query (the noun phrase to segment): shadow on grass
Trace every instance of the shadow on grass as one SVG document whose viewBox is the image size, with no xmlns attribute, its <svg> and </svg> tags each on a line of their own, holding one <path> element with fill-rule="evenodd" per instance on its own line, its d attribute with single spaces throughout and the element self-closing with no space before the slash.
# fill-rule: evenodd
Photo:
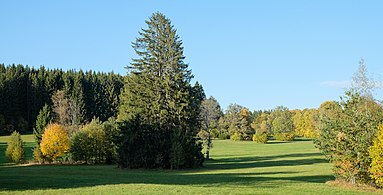
<svg viewBox="0 0 383 195">
<path fill-rule="evenodd" d="M 267 167 L 290 166 L 294 166 L 309 165 L 321 163 L 328 163 L 328 161 L 324 159 L 319 153 L 294 153 L 292 154 L 288 154 L 268 156 L 252 156 L 232 158 L 225 158 L 217 160 L 210 160 L 205 163 L 208 168 L 213 169 L 230 169 L 251 168 L 263 168 Z"/>
<path fill-rule="evenodd" d="M 16 167 L 17 166 L 5 167 L 7 166 L 0 167 L 0 190 L 25 190 L 48 189 L 87 187 L 102 185 L 125 184 L 153 184 L 176 185 L 185 185 L 218 186 L 230 184 L 237 185 L 253 186 L 269 188 L 279 188 L 281 183 L 298 182 L 324 183 L 335 178 L 330 175 L 299 175 L 301 172 L 287 171 L 276 171 L 262 172 L 262 169 L 251 169 L 251 171 L 244 173 L 239 173 L 234 169 L 249 168 L 258 168 L 278 166 L 292 166 L 309 165 L 327 162 L 315 153 L 292 154 L 258 157 L 241 157 L 206 161 L 206 167 L 195 170 L 172 171 L 166 170 L 144 170 L 140 169 L 130 170 L 123 170 L 119 169 L 114 166 L 99 166 L 79 165 L 75 166 L 65 165 L 52 165 Z M 233 169 L 233 172 L 225 173 L 219 172 L 220 169 L 225 170 Z M 294 160 L 287 158 L 296 158 L 298 157 L 302 158 Z"/>
<path fill-rule="evenodd" d="M 229 173 L 207 174 L 189 173 L 174 171 L 135 170 L 121 170 L 108 166 L 31 166 L 29 167 L 20 167 L 0 168 L 0 172 L 2 172 L 2 177 L 0 180 L 0 190 L 24 190 L 47 189 L 69 188 L 88 187 L 100 185 L 127 184 L 153 184 L 176 185 L 195 185 L 210 186 L 214 185 L 219 186 L 228 184 L 235 185 L 255 185 L 258 187 L 273 188 L 277 188 L 284 183 L 297 182 L 326 183 L 325 182 L 334 178 L 330 175 L 293 176 L 286 176 L 295 172 L 271 172 L 249 173 Z"/>
</svg>

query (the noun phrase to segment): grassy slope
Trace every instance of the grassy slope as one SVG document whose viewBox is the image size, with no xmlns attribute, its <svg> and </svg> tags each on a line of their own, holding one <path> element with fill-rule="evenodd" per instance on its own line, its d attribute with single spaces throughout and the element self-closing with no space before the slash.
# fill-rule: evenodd
<svg viewBox="0 0 383 195">
<path fill-rule="evenodd" d="M 16 166 L 4 164 L 3 157 L 0 158 L 0 193 L 49 194 L 63 193 L 98 194 L 132 194 L 174 194 L 178 193 L 187 194 L 288 194 L 369 194 L 365 192 L 361 192 L 329 186 L 324 182 L 334 179 L 331 173 L 331 165 L 327 163 L 314 147 L 311 141 L 302 141 L 290 143 L 273 143 L 264 145 L 251 142 L 235 142 L 226 140 L 224 141 L 214 141 L 214 147 L 212 151 L 212 160 L 205 163 L 205 167 L 197 170 L 170 171 L 166 170 L 122 170 L 112 166 L 88 166 L 84 165 L 78 166 L 56 165 L 34 166 Z M 0 146 L 0 155 L 4 154 L 5 147 Z M 0 138 L 0 142 L 4 142 L 4 138 Z"/>
</svg>

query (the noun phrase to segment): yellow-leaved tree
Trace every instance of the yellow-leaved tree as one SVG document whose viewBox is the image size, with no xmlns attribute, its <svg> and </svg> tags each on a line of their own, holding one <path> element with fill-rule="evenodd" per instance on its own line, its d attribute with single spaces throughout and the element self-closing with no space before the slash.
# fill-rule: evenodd
<svg viewBox="0 0 383 195">
<path fill-rule="evenodd" d="M 371 178 L 374 179 L 376 185 L 380 187 L 383 187 L 383 125 L 378 126 L 378 131 L 371 147 L 369 147 L 369 154 L 372 161 L 371 163 L 370 174 Z"/>
<path fill-rule="evenodd" d="M 69 152 L 70 147 L 69 138 L 68 132 L 66 131 L 62 125 L 56 124 L 49 124 L 46 128 L 42 137 L 42 140 L 40 144 L 40 148 L 42 153 L 45 157 L 48 160 L 52 160 L 50 161 L 56 160 L 56 159 L 61 157 L 68 152 Z"/>
</svg>

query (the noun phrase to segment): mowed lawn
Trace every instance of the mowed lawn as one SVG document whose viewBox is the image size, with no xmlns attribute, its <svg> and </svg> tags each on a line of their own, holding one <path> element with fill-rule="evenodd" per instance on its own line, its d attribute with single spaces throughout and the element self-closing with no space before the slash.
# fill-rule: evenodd
<svg viewBox="0 0 383 195">
<path fill-rule="evenodd" d="M 371 194 L 373 191 L 357 191 L 353 189 L 337 187 L 326 184 L 327 181 L 335 179 L 331 171 L 331 166 L 318 151 L 310 140 L 302 140 L 294 142 L 272 142 L 268 144 L 257 144 L 253 142 L 236 142 L 228 140 L 214 140 L 214 147 L 211 152 L 212 160 L 205 162 L 205 166 L 199 169 L 178 171 L 166 170 L 120 169 L 113 165 L 43 165 L 17 166 L 5 163 L 4 153 L 6 146 L 5 142 L 8 137 L 0 137 L 0 194 L 100 194 L 357 194 Z M 29 136 L 22 136 L 27 142 L 27 158 L 32 159 L 33 138 Z"/>
</svg>

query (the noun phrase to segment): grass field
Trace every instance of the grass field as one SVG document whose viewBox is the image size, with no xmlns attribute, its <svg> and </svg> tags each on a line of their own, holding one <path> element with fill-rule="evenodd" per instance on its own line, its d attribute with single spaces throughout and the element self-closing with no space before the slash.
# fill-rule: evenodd
<svg viewBox="0 0 383 195">
<path fill-rule="evenodd" d="M 331 170 L 331 165 L 318 153 L 311 140 L 303 140 L 289 143 L 279 142 L 273 142 L 264 145 L 251 142 L 237 142 L 226 140 L 215 140 L 211 155 L 213 159 L 206 162 L 203 168 L 192 170 L 173 171 L 167 170 L 122 170 L 112 166 L 68 165 L 45 165 L 17 166 L 5 163 L 4 154 L 6 137 L 0 137 L 0 194 L 66 194 L 70 193 L 83 194 L 365 194 L 378 193 L 382 191 L 358 191 L 354 189 L 337 187 L 326 184 L 326 182 L 334 179 Z M 31 149 L 33 145 L 33 140 L 31 136 L 22 136 L 27 142 L 27 158 L 31 159 Z"/>
</svg>

